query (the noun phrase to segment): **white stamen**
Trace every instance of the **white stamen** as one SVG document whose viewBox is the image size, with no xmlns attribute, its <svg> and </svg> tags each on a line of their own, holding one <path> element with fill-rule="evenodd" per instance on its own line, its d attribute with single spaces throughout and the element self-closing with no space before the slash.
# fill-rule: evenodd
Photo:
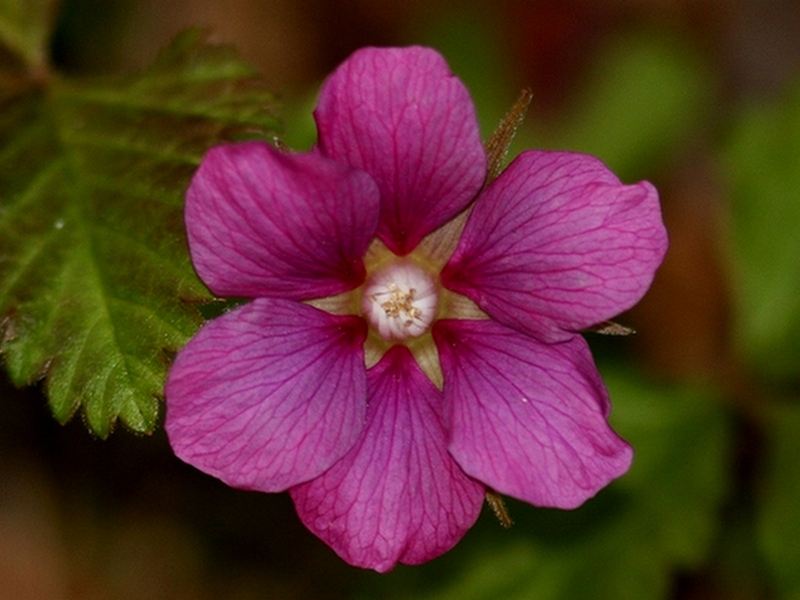
<svg viewBox="0 0 800 600">
<path fill-rule="evenodd" d="M 432 278 L 420 268 L 409 262 L 402 262 L 392 264 L 377 271 L 364 288 L 362 299 L 362 310 L 368 320 L 384 339 L 391 340 L 407 339 L 418 336 L 425 332 L 433 320 L 436 313 L 438 297 L 436 287 Z"/>
</svg>

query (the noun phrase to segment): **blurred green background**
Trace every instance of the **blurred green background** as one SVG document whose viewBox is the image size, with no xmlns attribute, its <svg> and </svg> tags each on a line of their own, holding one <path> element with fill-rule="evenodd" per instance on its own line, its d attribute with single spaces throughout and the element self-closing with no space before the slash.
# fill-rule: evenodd
<svg viewBox="0 0 800 600">
<path fill-rule="evenodd" d="M 365 0 L 63 0 L 52 47 L 55 66 L 72 76 L 117 73 L 143 68 L 176 33 L 192 25 L 210 26 L 216 40 L 233 43 L 282 96 L 287 144 L 301 149 L 314 141 L 310 113 L 321 78 L 358 46 L 424 44 L 438 48 L 471 90 L 487 135 L 524 86 L 534 89 L 534 102 L 514 147 L 560 148 L 597 154 L 626 181 L 649 179 L 660 191 L 672 247 L 650 293 L 638 307 L 618 320 L 639 330 L 631 339 L 590 339 L 614 401 L 613 425 L 637 450 L 632 471 L 575 512 L 542 510 L 509 500 L 514 527 L 503 530 L 488 509 L 454 551 L 422 567 L 399 567 L 385 576 L 348 567 L 299 523 L 288 496 L 235 491 L 181 463 L 172 455 L 162 430 L 147 439 L 119 430 L 107 441 L 94 440 L 77 419 L 62 428 L 49 414 L 40 388 L 17 390 L 0 382 L 0 596 L 9 599 L 328 599 L 348 598 L 495 599 L 800 599 L 800 34 L 800 3 L 788 0 L 583 0 L 427 1 Z"/>
</svg>

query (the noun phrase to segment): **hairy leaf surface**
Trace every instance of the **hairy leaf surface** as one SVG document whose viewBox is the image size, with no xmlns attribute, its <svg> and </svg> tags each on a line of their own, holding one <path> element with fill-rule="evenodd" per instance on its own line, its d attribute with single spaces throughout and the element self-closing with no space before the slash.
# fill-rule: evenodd
<svg viewBox="0 0 800 600">
<path fill-rule="evenodd" d="M 270 135 L 276 126 L 271 97 L 251 71 L 230 49 L 205 45 L 200 31 L 190 31 L 177 38 L 147 71 L 135 76 L 94 81 L 73 81 L 54 78 L 42 83 L 0 89 L 0 313 L 3 335 L 0 344 L 11 379 L 19 386 L 44 378 L 52 412 L 63 423 L 81 407 L 89 428 L 102 438 L 108 435 L 117 419 L 135 431 L 148 432 L 154 428 L 170 354 L 184 344 L 202 322 L 193 304 L 210 296 L 193 271 L 186 246 L 183 221 L 183 193 L 206 148 L 226 140 Z"/>
</svg>

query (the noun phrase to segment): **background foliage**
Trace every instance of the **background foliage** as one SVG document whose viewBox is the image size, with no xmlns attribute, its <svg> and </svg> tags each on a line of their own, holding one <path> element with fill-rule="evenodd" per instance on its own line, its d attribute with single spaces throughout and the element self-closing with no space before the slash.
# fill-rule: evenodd
<svg viewBox="0 0 800 600">
<path fill-rule="evenodd" d="M 0 383 L 0 587 L 12 598 L 182 598 L 663 599 L 800 599 L 800 246 L 800 46 L 795 34 L 800 11 L 791 1 L 763 11 L 746 3 L 640 3 L 506 0 L 488 13 L 481 2 L 372 3 L 283 0 L 272 3 L 233 1 L 217 16 L 214 2 L 0 0 L 0 349 L 7 381 Z M 648 178 L 658 186 L 672 243 L 668 258 L 645 302 L 620 320 L 640 331 L 633 339 L 590 339 L 614 400 L 613 425 L 637 450 L 632 471 L 575 512 L 551 511 L 509 501 L 514 527 L 502 530 L 489 512 L 452 552 L 426 565 L 379 575 L 347 567 L 299 524 L 287 497 L 236 492 L 176 461 L 160 429 L 161 386 L 171 356 L 202 322 L 196 303 L 211 300 L 187 260 L 182 220 L 182 192 L 205 149 L 221 140 L 273 136 L 280 130 L 271 88 L 286 90 L 284 139 L 298 149 L 314 143 L 310 112 L 320 77 L 359 45 L 411 43 L 434 44 L 471 88 L 487 133 L 525 85 L 534 87 L 534 106 L 515 146 L 561 148 L 598 154 L 627 181 Z M 230 48 L 208 43 L 199 29 L 174 37 L 186 25 L 211 23 L 221 39 L 235 41 L 257 70 Z M 147 437 L 111 432 L 116 422 Z"/>
</svg>

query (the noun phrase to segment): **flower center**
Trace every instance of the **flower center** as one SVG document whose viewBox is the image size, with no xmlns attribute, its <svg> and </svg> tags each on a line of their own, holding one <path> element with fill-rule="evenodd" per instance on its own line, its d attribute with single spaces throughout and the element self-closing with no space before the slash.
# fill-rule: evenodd
<svg viewBox="0 0 800 600">
<path fill-rule="evenodd" d="M 364 287 L 361 304 L 363 313 L 367 319 L 385 340 L 402 340 L 419 336 L 427 330 L 436 315 L 438 299 L 436 285 L 432 277 L 413 263 L 405 261 L 390 264 L 376 271 Z"/>
</svg>

